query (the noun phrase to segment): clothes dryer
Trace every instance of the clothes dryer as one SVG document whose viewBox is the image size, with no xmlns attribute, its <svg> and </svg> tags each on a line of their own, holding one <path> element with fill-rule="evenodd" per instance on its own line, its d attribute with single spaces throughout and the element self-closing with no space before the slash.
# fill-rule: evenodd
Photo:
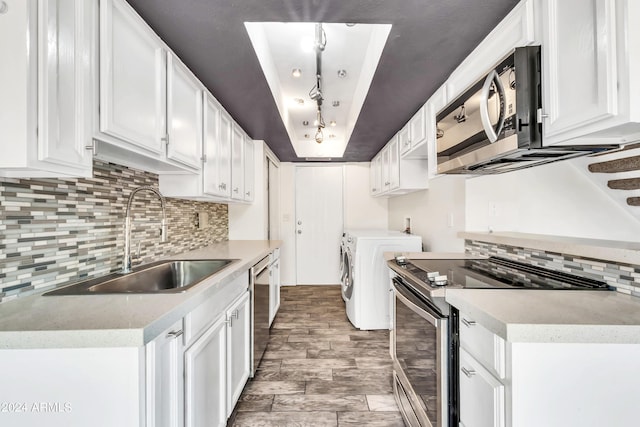
<svg viewBox="0 0 640 427">
<path fill-rule="evenodd" d="M 384 252 L 422 252 L 422 242 L 420 236 L 406 234 L 398 231 L 380 230 L 359 230 L 351 229 L 344 232 L 349 236 L 346 240 L 346 268 L 348 272 L 343 282 L 343 297 L 345 301 L 347 315 L 352 324 L 358 329 L 388 329 L 390 325 L 390 306 L 389 302 L 390 280 L 390 273 L 384 258 Z"/>
</svg>

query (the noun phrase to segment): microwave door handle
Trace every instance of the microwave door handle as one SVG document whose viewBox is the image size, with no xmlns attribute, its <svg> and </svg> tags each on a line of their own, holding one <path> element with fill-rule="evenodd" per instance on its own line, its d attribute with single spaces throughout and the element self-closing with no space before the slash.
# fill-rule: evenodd
<svg viewBox="0 0 640 427">
<path fill-rule="evenodd" d="M 480 114 L 483 127 L 488 138 L 491 143 L 497 141 L 498 137 L 504 125 L 505 115 L 505 92 L 499 75 L 494 69 L 486 78 L 481 91 Z M 491 121 L 488 108 L 489 96 L 492 84 L 494 84 L 494 82 L 499 100 L 500 109 L 498 121 L 495 127 L 491 124 Z"/>
</svg>

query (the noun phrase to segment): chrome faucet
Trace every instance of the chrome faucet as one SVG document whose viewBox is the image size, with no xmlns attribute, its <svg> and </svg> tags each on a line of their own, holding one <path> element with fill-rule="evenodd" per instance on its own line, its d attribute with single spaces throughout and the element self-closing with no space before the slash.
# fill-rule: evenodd
<svg viewBox="0 0 640 427">
<path fill-rule="evenodd" d="M 136 194 L 141 191 L 148 191 L 156 195 L 160 199 L 162 212 L 161 228 L 160 232 L 161 241 L 165 242 L 167 238 L 167 227 L 166 220 L 165 199 L 159 191 L 150 186 L 142 186 L 134 189 L 131 193 L 128 200 L 125 216 L 124 231 L 125 235 L 124 238 L 124 252 L 122 274 L 129 273 L 131 270 L 131 251 L 130 247 L 131 243 L 131 208 L 133 200 Z"/>
</svg>

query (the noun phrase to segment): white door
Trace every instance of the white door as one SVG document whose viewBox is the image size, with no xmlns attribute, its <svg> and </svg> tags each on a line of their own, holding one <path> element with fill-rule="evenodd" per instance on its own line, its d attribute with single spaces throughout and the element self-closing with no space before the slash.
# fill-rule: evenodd
<svg viewBox="0 0 640 427">
<path fill-rule="evenodd" d="M 343 231 L 343 166 L 313 166 L 311 167 L 297 167 L 296 172 L 296 258 L 297 284 L 339 284 L 339 260 L 335 255 L 340 245 L 341 235 Z"/>
</svg>

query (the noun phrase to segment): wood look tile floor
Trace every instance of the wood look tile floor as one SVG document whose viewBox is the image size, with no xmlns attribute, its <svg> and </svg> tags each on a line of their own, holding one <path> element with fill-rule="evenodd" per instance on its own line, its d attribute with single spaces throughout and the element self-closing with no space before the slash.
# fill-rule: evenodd
<svg viewBox="0 0 640 427">
<path fill-rule="evenodd" d="M 229 421 L 228 426 L 246 427 L 273 426 L 283 427 L 332 426 L 405 427 L 392 393 L 392 367 L 389 352 L 389 332 L 385 330 L 361 331 L 354 328 L 347 318 L 339 286 L 296 286 L 281 288 L 281 306 L 272 326 L 269 344 L 254 379 L 248 382 Z"/>
</svg>

